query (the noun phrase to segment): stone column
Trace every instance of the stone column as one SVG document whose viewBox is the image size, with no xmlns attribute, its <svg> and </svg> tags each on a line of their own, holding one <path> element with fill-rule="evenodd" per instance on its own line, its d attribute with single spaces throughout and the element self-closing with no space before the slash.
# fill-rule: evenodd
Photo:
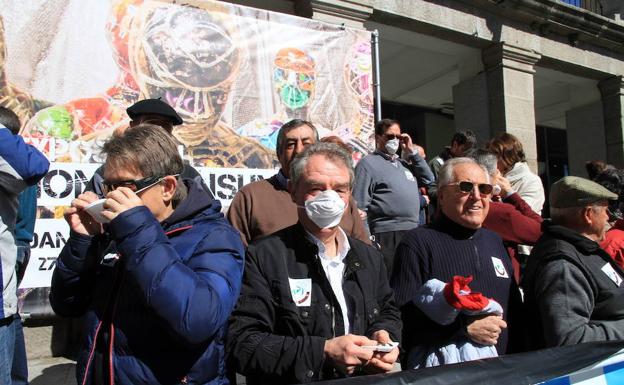
<svg viewBox="0 0 624 385">
<path fill-rule="evenodd" d="M 606 141 L 603 119 L 602 103 L 597 102 L 567 110 L 565 115 L 566 123 L 569 171 L 571 175 L 587 177 L 585 163 L 590 160 L 606 160 L 607 156 L 605 145 Z"/>
<path fill-rule="evenodd" d="M 606 142 L 606 158 L 607 162 L 619 168 L 624 167 L 624 76 L 615 76 L 601 81 L 598 84 L 601 94 Z"/>
<path fill-rule="evenodd" d="M 464 80 L 454 86 L 453 87 L 454 121 L 456 130 L 472 130 L 476 135 L 479 146 L 483 146 L 491 137 L 489 110 L 489 103 L 486 77 L 484 73 L 480 73 L 473 77 Z"/>
<path fill-rule="evenodd" d="M 500 132 L 507 132 L 513 134 L 522 142 L 529 166 L 537 173 L 537 156 L 536 133 L 534 98 L 534 67 L 541 55 L 531 51 L 504 43 L 497 43 L 483 50 L 482 57 L 486 72 L 488 96 L 490 132 L 493 136 Z"/>
</svg>

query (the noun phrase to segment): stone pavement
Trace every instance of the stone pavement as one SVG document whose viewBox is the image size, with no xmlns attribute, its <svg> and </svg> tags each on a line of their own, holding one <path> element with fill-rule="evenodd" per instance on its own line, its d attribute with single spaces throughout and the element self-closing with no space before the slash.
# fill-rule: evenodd
<svg viewBox="0 0 624 385">
<path fill-rule="evenodd" d="M 71 385 L 76 384 L 75 375 L 75 362 L 71 360 L 61 357 L 52 357 L 50 347 L 52 331 L 52 326 L 38 326 L 26 327 L 25 325 L 24 330 L 28 360 L 29 380 L 31 385 Z"/>
</svg>

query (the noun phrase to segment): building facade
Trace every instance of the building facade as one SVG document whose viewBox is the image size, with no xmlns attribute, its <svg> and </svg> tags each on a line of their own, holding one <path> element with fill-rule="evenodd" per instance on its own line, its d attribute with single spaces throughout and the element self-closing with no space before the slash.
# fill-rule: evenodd
<svg viewBox="0 0 624 385">
<path fill-rule="evenodd" d="M 382 105 L 382 115 L 407 109 L 411 113 L 395 114 L 432 156 L 439 152 L 456 129 L 472 129 L 482 144 L 498 132 L 509 132 L 523 140 L 530 166 L 546 179 L 547 185 L 563 174 L 585 175 L 584 164 L 587 160 L 602 159 L 619 167 L 624 167 L 624 4 L 621 0 L 316 0 L 275 1 L 249 0 L 236 3 L 379 32 Z"/>
</svg>

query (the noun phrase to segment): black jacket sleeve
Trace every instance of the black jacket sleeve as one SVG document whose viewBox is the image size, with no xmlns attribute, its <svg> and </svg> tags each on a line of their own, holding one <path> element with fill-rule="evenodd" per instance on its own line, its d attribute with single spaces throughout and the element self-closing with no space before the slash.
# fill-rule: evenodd
<svg viewBox="0 0 624 385">
<path fill-rule="evenodd" d="M 394 293 L 390 286 L 387 274 L 387 270 L 384 264 L 383 257 L 380 252 L 373 250 L 372 253 L 379 254 L 371 256 L 379 262 L 379 266 L 375 266 L 374 271 L 378 272 L 377 285 L 377 296 L 376 300 L 379 306 L 379 315 L 369 327 L 365 336 L 370 337 L 376 330 L 386 330 L 390 335 L 392 340 L 396 342 L 400 342 L 402 328 L 401 315 L 396 305 L 394 297 Z"/>
</svg>

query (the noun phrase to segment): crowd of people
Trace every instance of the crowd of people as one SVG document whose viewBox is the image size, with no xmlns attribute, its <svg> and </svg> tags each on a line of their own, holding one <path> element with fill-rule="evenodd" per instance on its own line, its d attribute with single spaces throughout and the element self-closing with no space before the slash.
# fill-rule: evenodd
<svg viewBox="0 0 624 385">
<path fill-rule="evenodd" d="M 229 384 L 239 372 L 250 384 L 301 383 L 449 364 L 550 347 L 624 338 L 624 219 L 624 172 L 601 162 L 588 162 L 589 179 L 568 175 L 550 186 L 550 220 L 540 216 L 546 199 L 541 179 L 528 166 L 521 141 L 509 133 L 498 135 L 479 148 L 474 132 L 458 131 L 440 154 L 427 163 L 425 151 L 392 119 L 382 119 L 375 126 L 375 150 L 354 166 L 350 148 L 335 137 L 320 139 L 313 122 L 296 119 L 283 125 L 278 134 L 276 151 L 281 167 L 273 177 L 245 185 L 235 196 L 226 214 L 196 171 L 180 157 L 171 127 L 183 122 L 173 109 L 160 100 L 143 100 L 128 109 L 131 126 L 114 134 L 102 147 L 107 160 L 64 214 L 71 233 L 59 256 L 52 280 L 50 303 L 58 316 L 82 318 L 85 339 L 78 357 L 76 376 L 80 384 Z M 23 242 L 15 225 L 19 193 L 45 175 L 49 165 L 44 156 L 8 129 L 10 124 L 0 118 L 0 245 L 3 291 L 0 327 L 0 383 L 24 380 L 25 360 L 15 297 L 16 283 L 27 253 L 28 235 Z M 27 197 L 18 207 L 34 206 Z"/>
</svg>

